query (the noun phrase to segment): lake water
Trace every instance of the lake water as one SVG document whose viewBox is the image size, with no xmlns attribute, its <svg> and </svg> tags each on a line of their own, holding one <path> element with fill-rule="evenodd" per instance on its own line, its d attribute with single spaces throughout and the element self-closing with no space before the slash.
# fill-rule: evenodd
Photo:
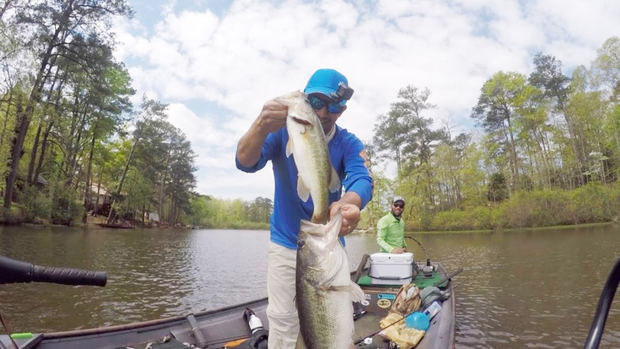
<svg viewBox="0 0 620 349">
<path fill-rule="evenodd" d="M 107 287 L 75 287 L 47 284 L 20 284 L 0 285 L 0 312 L 13 332 L 29 331 L 34 332 L 79 329 L 135 322 L 218 308 L 266 296 L 266 264 L 268 232 L 235 230 L 125 230 L 34 227 L 10 227 L 0 227 L 0 255 L 44 265 L 64 266 L 108 271 Z M 490 233 L 413 234 L 425 247 L 431 259 L 443 262 L 449 272 L 461 267 L 466 270 L 454 279 L 457 309 L 456 348 L 576 348 L 583 347 L 603 285 L 620 252 L 620 226 L 611 226 Z M 362 254 L 377 251 L 374 234 L 358 234 L 348 238 L 346 247 L 353 268 L 359 264 Z M 620 348 L 620 297 L 615 297 L 600 348 Z M 408 242 L 417 260 L 424 260 L 423 251 L 412 242 Z"/>
</svg>

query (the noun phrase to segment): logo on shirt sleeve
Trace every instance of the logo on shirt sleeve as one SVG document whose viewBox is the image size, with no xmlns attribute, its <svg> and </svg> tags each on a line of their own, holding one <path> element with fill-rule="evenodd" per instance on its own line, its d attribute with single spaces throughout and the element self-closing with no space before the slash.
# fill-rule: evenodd
<svg viewBox="0 0 620 349">
<path fill-rule="evenodd" d="M 365 149 L 363 149 L 359 154 L 362 159 L 364 159 L 364 164 L 367 169 L 370 168 L 370 161 L 368 159 L 367 154 Z"/>
</svg>

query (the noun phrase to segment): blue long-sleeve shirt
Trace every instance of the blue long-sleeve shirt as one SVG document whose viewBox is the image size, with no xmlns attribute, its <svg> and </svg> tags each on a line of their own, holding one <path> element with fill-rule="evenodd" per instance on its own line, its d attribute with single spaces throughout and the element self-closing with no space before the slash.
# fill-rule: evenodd
<svg viewBox="0 0 620 349">
<path fill-rule="evenodd" d="M 296 249 L 298 233 L 301 219 L 310 220 L 313 212 L 313 205 L 311 197 L 307 202 L 303 202 L 297 195 L 297 189 L 298 172 L 292 156 L 287 158 L 285 153 L 288 136 L 286 127 L 268 135 L 263 145 L 260 157 L 257 163 L 251 167 L 245 167 L 236 159 L 236 167 L 245 172 L 255 172 L 263 168 L 270 159 L 272 161 L 275 185 L 274 210 L 270 218 L 270 240 L 275 243 L 291 249 Z M 358 194 L 362 201 L 362 208 L 370 201 L 372 194 L 372 179 L 365 164 L 366 158 L 364 146 L 356 136 L 337 126 L 334 136 L 328 144 L 329 156 L 332 165 L 337 173 L 346 192 L 352 191 Z M 331 203 L 340 199 L 342 192 L 341 188 L 338 192 L 329 193 L 329 202 Z"/>
</svg>

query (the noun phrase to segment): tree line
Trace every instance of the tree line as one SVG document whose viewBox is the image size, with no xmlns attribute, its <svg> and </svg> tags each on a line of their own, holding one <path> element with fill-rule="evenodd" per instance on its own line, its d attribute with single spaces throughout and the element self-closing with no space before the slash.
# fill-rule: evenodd
<svg viewBox="0 0 620 349">
<path fill-rule="evenodd" d="M 374 129 L 373 141 L 367 147 L 374 163 L 375 193 L 373 201 L 364 215 L 364 224 L 372 226 L 375 219 L 388 209 L 388 198 L 393 192 L 407 198 L 408 229 L 479 229 L 567 224 L 615 220 L 620 206 L 620 186 L 618 182 L 620 163 L 620 38 L 612 37 L 605 41 L 590 67 L 578 66 L 568 76 L 563 73 L 561 62 L 552 55 L 538 53 L 533 60 L 533 71 L 528 74 L 498 71 L 482 85 L 477 103 L 469 115 L 478 127 L 475 131 L 453 135 L 449 126 L 433 127 L 432 111 L 435 106 L 429 103 L 430 90 L 411 86 L 402 88 L 386 114 L 380 115 Z M 377 163 L 396 162 L 397 178 L 390 181 L 380 172 Z"/>
<path fill-rule="evenodd" d="M 194 226 L 208 228 L 254 229 L 268 229 L 270 215 L 273 209 L 273 202 L 271 198 L 259 197 L 251 201 L 246 201 L 239 199 L 221 199 L 206 195 L 197 195 L 191 202 L 191 215 L 189 223 Z"/>
<path fill-rule="evenodd" d="M 114 39 L 110 26 L 111 16 L 132 16 L 131 7 L 123 0 L 80 1 L 76 0 L 6 0 L 0 6 L 0 160 L 2 211 L 0 217 L 4 223 L 42 219 L 65 225 L 87 220 L 87 213 L 102 215 L 109 224 L 121 219 L 144 223 L 154 220 L 168 224 L 184 223 L 212 227 L 265 227 L 273 204 L 269 198 L 258 198 L 253 201 L 223 200 L 195 193 L 194 154 L 183 133 L 167 121 L 166 104 L 144 97 L 138 107 L 129 100 L 135 95 L 127 68 L 113 57 Z M 379 115 L 368 150 L 375 182 L 374 197 L 364 212 L 362 226 L 371 226 L 388 209 L 387 200 L 394 192 L 406 198 L 409 229 L 470 229 L 579 223 L 612 220 L 620 208 L 619 170 L 620 162 L 620 38 L 611 37 L 602 45 L 594 62 L 564 74 L 560 60 L 543 52 L 535 55 L 531 73 L 498 71 L 481 86 L 479 98 L 470 115 L 478 130 L 454 135 L 450 126 L 435 127 L 431 117 L 434 106 L 428 101 L 432 91 L 411 85 L 401 89 L 386 114 Z M 381 173 L 379 164 L 394 161 L 398 176 L 393 180 Z"/>
<path fill-rule="evenodd" d="M 132 16 L 132 10 L 124 0 L 81 1 L 77 0 L 49 1 L 6 0 L 0 9 L 0 63 L 2 77 L 0 81 L 0 174 L 4 180 L 0 182 L 3 201 L 2 220 L 6 223 L 48 218 L 52 223 L 69 224 L 86 221 L 88 212 L 103 215 L 110 224 L 122 219 L 144 222 L 156 214 L 158 221 L 173 224 L 189 218 L 195 183 L 194 152 L 182 132 L 167 121 L 166 105 L 144 97 L 140 106 L 133 106 L 129 99 L 136 93 L 131 87 L 131 79 L 124 65 L 113 58 L 114 38 L 110 26 L 111 16 Z"/>
</svg>

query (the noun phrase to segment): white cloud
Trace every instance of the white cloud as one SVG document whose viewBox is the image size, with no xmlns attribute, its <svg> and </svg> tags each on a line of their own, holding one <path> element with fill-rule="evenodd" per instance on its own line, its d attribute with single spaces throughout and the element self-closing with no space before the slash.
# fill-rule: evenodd
<svg viewBox="0 0 620 349">
<path fill-rule="evenodd" d="M 409 0 L 348 1 L 330 0 L 308 2 L 299 0 L 278 1 L 236 0 L 226 9 L 193 10 L 186 2 L 180 11 L 178 2 L 172 1 L 162 7 L 161 17 L 150 24 L 122 20 L 115 26 L 120 44 L 115 55 L 127 63 L 138 94 L 147 93 L 170 105 L 171 121 L 185 132 L 198 155 L 198 191 L 223 197 L 242 197 L 249 200 L 258 195 L 271 196 L 274 188 L 270 165 L 257 174 L 244 174 L 234 168 L 235 143 L 256 117 L 265 101 L 290 90 L 303 88 L 310 74 L 317 68 L 332 67 L 343 72 L 356 92 L 339 124 L 355 133 L 363 140 L 370 140 L 377 115 L 388 111 L 400 88 L 410 85 L 431 90 L 430 102 L 438 106 L 427 114 L 439 125 L 446 124 L 464 129 L 472 124 L 468 116 L 477 99 L 481 85 L 498 70 L 513 71 L 528 74 L 532 68 L 532 54 L 539 51 L 554 55 L 569 69 L 579 64 L 588 65 L 605 39 L 617 34 L 617 20 L 620 16 L 620 3 L 602 0 L 585 2 L 573 1 L 463 0 L 459 1 Z"/>
<path fill-rule="evenodd" d="M 222 147 L 227 148 L 235 146 L 236 142 L 234 139 L 235 134 L 229 130 L 219 127 L 218 122 L 213 120 L 214 118 L 207 115 L 199 116 L 183 104 L 177 103 L 173 103 L 168 105 L 167 109 L 170 122 L 177 127 L 182 130 L 188 139 L 194 140 L 193 145 L 197 145 L 205 147 Z"/>
</svg>

